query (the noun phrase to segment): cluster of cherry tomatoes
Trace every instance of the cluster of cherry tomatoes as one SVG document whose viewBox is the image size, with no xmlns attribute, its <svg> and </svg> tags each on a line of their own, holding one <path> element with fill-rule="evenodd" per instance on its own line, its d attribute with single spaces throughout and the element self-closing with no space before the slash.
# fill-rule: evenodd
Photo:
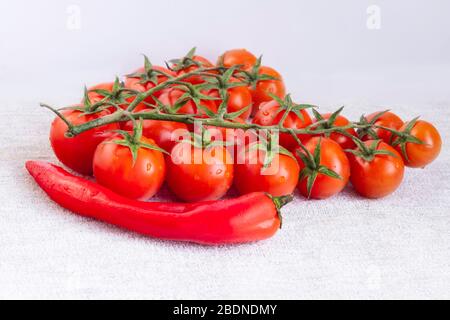
<svg viewBox="0 0 450 320">
<path fill-rule="evenodd" d="M 286 92 L 282 77 L 275 69 L 261 65 L 261 61 L 244 48 L 225 52 L 215 65 L 192 50 L 183 58 L 174 60 L 167 67 L 153 66 L 146 57 L 143 67 L 126 76 L 123 82 L 103 83 L 88 89 L 82 103 L 60 112 L 63 117 L 56 117 L 51 126 L 50 139 L 55 154 L 62 163 L 81 174 L 94 176 L 99 183 L 124 196 L 135 199 L 147 200 L 157 193 L 164 181 L 177 197 L 188 202 L 215 200 L 224 196 L 233 184 L 240 194 L 262 191 L 278 196 L 294 193 L 296 188 L 307 198 L 324 199 L 339 193 L 350 181 L 357 193 L 369 198 L 379 198 L 394 192 L 402 181 L 405 167 L 424 167 L 438 156 L 441 146 L 441 139 L 435 127 L 428 122 L 415 119 L 406 123 L 392 112 L 380 111 L 364 117 L 353 123 L 340 114 L 341 109 L 334 113 L 320 114 L 306 105 L 295 104 Z M 280 146 L 275 153 L 262 148 L 266 144 L 241 142 L 240 148 L 236 149 L 237 129 L 231 129 L 235 134 L 230 134 L 220 127 L 205 126 L 196 131 L 189 122 L 162 120 L 134 120 L 106 123 L 72 137 L 66 135 L 68 128 L 104 118 L 121 109 L 127 109 L 137 95 L 167 83 L 135 106 L 132 112 L 142 114 L 153 111 L 157 106 L 163 106 L 175 115 L 194 115 L 200 119 L 216 115 L 225 103 L 229 121 L 238 124 L 252 123 L 261 128 L 281 125 Z M 174 141 L 173 132 L 177 130 L 183 130 L 204 137 L 207 131 L 209 137 L 220 131 L 223 142 L 209 139 L 204 145 Z M 305 129 L 305 133 L 295 134 L 291 130 Z M 194 157 L 198 154 L 204 160 L 195 161 Z M 235 161 L 238 153 L 244 161 Z M 179 81 L 170 81 L 181 76 Z"/>
</svg>

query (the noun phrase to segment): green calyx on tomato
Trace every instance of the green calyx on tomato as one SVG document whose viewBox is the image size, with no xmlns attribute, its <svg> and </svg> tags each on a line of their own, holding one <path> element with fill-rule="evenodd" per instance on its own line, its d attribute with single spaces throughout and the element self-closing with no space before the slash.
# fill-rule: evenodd
<svg viewBox="0 0 450 320">
<path fill-rule="evenodd" d="M 193 47 L 184 57 L 176 59 L 172 59 L 168 61 L 174 65 L 170 66 L 167 64 L 168 68 L 173 71 L 179 71 L 187 68 L 191 66 L 194 66 L 201 67 L 201 63 L 193 59 L 196 51 L 196 47 Z"/>
<path fill-rule="evenodd" d="M 233 72 L 236 70 L 234 66 L 221 74 L 217 74 L 212 77 L 206 78 L 203 87 L 208 93 L 208 95 L 219 98 L 216 102 L 219 108 L 218 115 L 222 115 L 228 112 L 232 113 L 236 111 L 236 117 L 242 117 L 245 121 L 250 115 L 252 110 L 253 102 L 252 95 L 245 82 L 233 77 Z M 227 103 L 223 103 L 225 98 L 227 95 Z"/>
<path fill-rule="evenodd" d="M 298 144 L 303 152 L 296 150 L 297 156 L 301 159 L 305 166 L 301 171 L 300 174 L 299 180 L 307 179 L 307 197 L 310 198 L 312 189 L 316 180 L 318 175 L 321 174 L 336 179 L 342 180 L 342 177 L 337 173 L 331 169 L 324 165 L 321 165 L 321 142 L 322 138 L 320 137 L 313 154 L 298 140 Z"/>
<path fill-rule="evenodd" d="M 171 67 L 170 65 L 166 63 L 167 68 L 172 71 L 178 72 L 189 68 L 194 66 L 195 67 L 203 67 L 203 65 L 202 61 L 198 61 L 201 59 L 196 59 L 195 52 L 196 54 L 196 47 L 194 47 L 183 57 L 169 60 L 169 61 L 172 65 Z"/>
<path fill-rule="evenodd" d="M 300 104 L 294 103 L 292 99 L 290 94 L 287 94 L 284 99 L 272 94 L 268 95 L 279 104 L 279 106 L 274 115 L 274 119 L 280 112 L 284 111 L 284 113 L 278 124 L 281 128 L 283 126 L 284 122 L 288 116 L 290 112 L 294 113 L 301 121 L 305 121 L 304 115 L 301 110 L 312 108 L 314 110 L 317 106 L 309 104 Z"/>
<path fill-rule="evenodd" d="M 185 82 L 173 82 L 179 85 L 172 88 L 184 92 L 175 102 L 172 106 L 166 106 L 168 113 L 175 114 L 184 106 L 187 102 L 192 101 L 197 109 L 197 113 L 201 111 L 210 117 L 214 117 L 216 115 L 213 111 L 203 105 L 202 101 L 218 100 L 219 98 L 212 97 L 204 93 L 203 87 L 199 84 L 195 85 Z"/>
<path fill-rule="evenodd" d="M 182 143 L 187 143 L 191 145 L 196 148 L 206 149 L 210 149 L 216 147 L 224 147 L 233 146 L 235 143 L 232 141 L 223 140 L 217 139 L 213 139 L 214 135 L 211 134 L 211 130 L 204 127 L 200 122 L 200 126 L 197 132 L 192 132 L 188 135 L 190 135 L 190 139 L 184 139 L 179 142 Z"/>
<path fill-rule="evenodd" d="M 410 121 L 409 121 L 401 132 L 396 131 L 395 134 L 397 136 L 392 143 L 393 148 L 394 147 L 399 147 L 402 154 L 406 162 L 409 162 L 409 159 L 408 154 L 406 150 L 406 145 L 407 143 L 411 143 L 420 145 L 424 145 L 425 143 L 421 140 L 411 134 L 411 132 L 414 127 L 419 119 L 419 117 L 417 117 Z"/>
<path fill-rule="evenodd" d="M 388 110 L 384 110 L 375 115 L 368 121 L 365 115 L 362 115 L 360 118 L 359 124 L 364 125 L 367 127 L 360 129 L 357 130 L 358 136 L 361 139 L 366 136 L 370 137 L 370 139 L 375 140 L 379 140 L 380 138 L 375 130 L 374 126 L 377 121 L 384 115 L 390 111 Z"/>
<path fill-rule="evenodd" d="M 393 113 L 389 110 L 384 110 L 386 111 L 375 112 L 369 115 L 362 115 L 359 122 L 356 124 L 362 127 L 357 130 L 358 137 L 364 141 L 369 140 L 377 140 L 382 139 L 386 144 L 391 144 L 394 138 L 400 134 L 398 130 L 405 124 L 400 117 Z"/>
<path fill-rule="evenodd" d="M 232 120 L 230 121 L 236 120 L 243 114 L 248 111 L 248 110 L 252 105 L 250 104 L 243 108 L 239 110 L 233 112 L 229 112 L 228 107 L 228 103 L 230 98 L 230 94 L 225 91 L 225 92 L 221 93 L 221 98 L 217 98 L 222 100 L 218 108 L 217 113 L 215 113 L 210 110 L 208 110 L 209 112 L 205 111 L 205 112 L 209 117 L 213 119 L 224 120 Z"/>
<path fill-rule="evenodd" d="M 259 134 L 259 142 L 250 145 L 245 149 L 241 152 L 246 152 L 258 150 L 264 152 L 263 168 L 268 168 L 274 160 L 277 154 L 285 155 L 290 157 L 296 161 L 296 160 L 292 153 L 278 143 L 279 139 L 279 132 L 267 132 L 265 135 Z"/>
<path fill-rule="evenodd" d="M 242 70 L 238 72 L 235 76 L 245 82 L 254 90 L 255 90 L 259 81 L 274 80 L 282 80 L 278 78 L 271 75 L 265 74 L 260 73 L 261 64 L 262 60 L 262 56 L 260 56 L 250 70 Z"/>
<path fill-rule="evenodd" d="M 94 106 L 95 105 L 107 106 L 111 106 L 118 110 L 122 106 L 129 104 L 128 98 L 135 96 L 140 92 L 125 87 L 123 82 L 120 81 L 118 77 L 116 77 L 114 82 L 110 90 L 104 89 L 92 89 L 88 90 L 88 94 L 91 93 L 95 93 L 102 98 L 95 102 Z"/>
<path fill-rule="evenodd" d="M 381 139 L 377 140 L 373 140 L 370 146 L 366 145 L 364 142 L 359 139 L 353 136 L 353 140 L 357 146 L 357 148 L 355 149 L 347 149 L 343 151 L 350 153 L 351 153 L 356 156 L 361 158 L 369 162 L 373 161 L 377 155 L 388 155 L 393 157 L 397 157 L 398 156 L 388 150 L 381 149 L 381 150 L 377 149 L 379 144 L 382 140 Z"/>
<path fill-rule="evenodd" d="M 135 121 L 134 118 L 131 118 L 134 123 L 133 131 L 130 135 L 130 132 L 123 130 L 114 130 L 114 132 L 122 136 L 124 138 L 120 140 L 118 139 L 105 142 L 106 143 L 112 143 L 123 146 L 128 147 L 132 155 L 133 163 L 133 167 L 137 159 L 138 153 L 139 148 L 144 148 L 159 151 L 165 154 L 170 155 L 167 151 L 155 145 L 149 144 L 141 141 L 142 136 L 143 124 L 143 120 Z"/>
<path fill-rule="evenodd" d="M 240 81 L 236 81 L 236 78 L 233 77 L 234 72 L 236 71 L 236 67 L 232 67 L 228 69 L 222 74 L 212 75 L 212 77 L 205 79 L 205 84 L 202 85 L 204 89 L 216 89 L 220 91 L 222 98 L 224 93 L 229 89 L 236 87 L 247 86 L 247 83 Z"/>
<path fill-rule="evenodd" d="M 338 126 L 334 125 L 337 119 L 341 113 L 344 108 L 344 106 L 343 106 L 336 111 L 332 113 L 328 119 L 326 119 L 314 108 L 311 109 L 314 116 L 316 120 L 316 122 L 314 126 L 314 129 L 329 129 L 336 128 L 336 132 L 337 130 L 340 133 L 345 135 L 346 134 L 345 130 L 340 130 Z M 329 138 L 331 134 L 331 132 L 327 132 L 323 135 L 328 138 Z"/>
<path fill-rule="evenodd" d="M 144 54 L 144 70 L 141 72 L 135 72 L 131 74 L 125 75 L 129 78 L 136 78 L 140 79 L 138 83 L 144 84 L 149 82 L 155 85 L 155 86 L 158 85 L 159 81 L 158 82 L 158 77 L 163 76 L 169 78 L 173 77 L 173 76 L 161 70 L 154 68 L 148 57 Z"/>
</svg>

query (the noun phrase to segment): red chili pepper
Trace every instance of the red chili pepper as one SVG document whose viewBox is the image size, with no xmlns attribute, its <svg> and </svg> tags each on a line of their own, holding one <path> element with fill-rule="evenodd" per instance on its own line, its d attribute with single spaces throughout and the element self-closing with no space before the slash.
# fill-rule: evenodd
<svg viewBox="0 0 450 320">
<path fill-rule="evenodd" d="M 63 207 L 83 216 L 94 218 L 114 225 L 146 235 L 158 238 L 193 242 L 211 245 L 257 241 L 271 237 L 281 226 L 279 210 L 283 205 L 291 200 L 293 196 L 272 197 L 264 193 L 252 193 L 230 200 L 202 202 L 191 204 L 151 202 L 143 202 L 125 198 L 91 181 L 72 175 L 60 167 L 41 161 L 26 161 L 26 168 L 43 190 L 48 194 L 50 198 Z"/>
</svg>

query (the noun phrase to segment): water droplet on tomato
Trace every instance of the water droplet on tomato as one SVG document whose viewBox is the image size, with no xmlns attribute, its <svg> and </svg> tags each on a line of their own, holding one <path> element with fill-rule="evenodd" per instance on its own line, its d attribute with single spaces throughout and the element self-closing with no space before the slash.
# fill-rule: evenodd
<svg viewBox="0 0 450 320">
<path fill-rule="evenodd" d="M 224 171 L 222 169 L 218 169 L 216 172 L 217 175 L 219 175 Z"/>
</svg>

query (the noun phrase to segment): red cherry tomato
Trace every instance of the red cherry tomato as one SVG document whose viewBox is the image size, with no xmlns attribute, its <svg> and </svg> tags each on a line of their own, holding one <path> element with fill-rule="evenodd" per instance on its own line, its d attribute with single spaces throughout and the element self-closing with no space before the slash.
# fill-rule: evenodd
<svg viewBox="0 0 450 320">
<path fill-rule="evenodd" d="M 92 86 L 88 88 L 88 96 L 91 102 L 95 103 L 103 99 L 105 96 L 100 93 L 93 91 L 96 90 L 104 90 L 110 92 L 112 92 L 114 84 L 114 82 L 108 82 L 106 83 L 102 83 Z"/>
<path fill-rule="evenodd" d="M 252 68 L 256 62 L 257 58 L 250 52 L 245 49 L 233 49 L 227 51 L 219 57 L 217 64 L 228 68 L 237 65 L 242 65 L 242 69 L 247 70 Z"/>
<path fill-rule="evenodd" d="M 408 167 L 419 168 L 424 167 L 436 159 L 440 153 L 442 142 L 439 132 L 431 123 L 424 121 L 418 120 L 411 129 L 410 135 L 424 143 L 422 144 L 418 144 L 410 142 L 405 142 L 405 148 L 406 158 L 401 146 L 397 144 L 396 149 L 402 156 L 405 162 Z M 404 126 L 399 129 L 399 131 L 404 131 L 409 124 L 405 122 Z"/>
<path fill-rule="evenodd" d="M 235 168 L 235 177 L 234 184 L 241 195 L 244 194 L 261 191 L 266 192 L 274 196 L 280 196 L 292 194 L 297 184 L 299 175 L 299 166 L 297 162 L 294 158 L 284 154 L 277 154 L 268 167 L 264 168 L 265 151 L 260 150 L 252 150 L 248 147 L 242 158 L 238 158 Z"/>
<path fill-rule="evenodd" d="M 357 135 L 356 131 L 352 128 L 345 130 L 349 136 L 336 132 L 331 132 L 327 137 L 336 142 L 340 145 L 342 149 L 351 149 L 355 148 L 355 144 L 350 136 L 356 137 Z M 350 122 L 345 116 L 338 115 L 332 125 L 336 127 L 344 127 L 350 124 Z M 332 114 L 332 113 L 321 114 L 324 120 L 329 120 Z M 321 136 L 327 136 L 326 134 Z"/>
<path fill-rule="evenodd" d="M 72 138 L 65 137 L 68 128 L 66 124 L 57 116 L 52 123 L 50 131 L 50 141 L 54 152 L 58 159 L 65 165 L 71 169 L 81 174 L 86 175 L 92 174 L 92 166 L 93 156 L 97 145 L 103 141 L 107 137 L 111 135 L 109 131 L 119 129 L 119 125 L 116 123 L 100 126 L 84 132 Z M 75 125 L 79 125 L 102 117 L 111 114 L 106 110 L 91 114 L 85 114 L 81 111 L 77 110 L 67 110 L 62 112 L 69 122 Z"/>
<path fill-rule="evenodd" d="M 377 126 L 381 126 L 395 130 L 399 130 L 403 126 L 404 122 L 395 114 L 391 112 L 387 112 L 383 113 L 383 111 L 378 111 L 366 116 L 366 120 L 369 122 L 375 121 L 372 123 Z M 392 132 L 384 129 L 378 128 L 372 128 L 378 138 L 383 140 L 386 143 L 391 144 Z M 376 139 L 376 137 L 372 137 L 369 135 L 364 135 L 362 138 L 363 141 Z"/>
<path fill-rule="evenodd" d="M 394 156 L 390 155 L 380 154 L 374 155 L 370 161 L 360 156 L 349 153 L 348 156 L 350 164 L 351 175 L 350 180 L 355 190 L 361 195 L 367 198 L 379 198 L 384 197 L 394 192 L 402 182 L 404 173 L 404 163 L 399 153 L 394 148 L 382 141 L 376 145 L 376 150 L 386 150 L 392 153 Z M 372 139 L 364 142 L 364 144 L 368 147 L 375 143 Z"/>
<path fill-rule="evenodd" d="M 158 99 L 162 102 L 162 104 L 170 106 L 174 106 L 180 97 L 185 94 L 185 91 L 177 88 L 169 88 L 164 90 L 163 91 Z M 199 113 L 204 115 L 205 113 L 203 110 L 199 110 L 195 104 L 192 100 L 188 100 L 178 111 L 177 113 L 186 114 L 195 114 Z M 216 103 L 212 100 L 201 100 L 201 105 L 210 110 L 217 113 L 217 108 Z"/>
<path fill-rule="evenodd" d="M 153 81 L 148 81 L 142 82 L 141 78 L 137 75 L 145 73 L 145 69 L 146 68 L 142 67 L 137 69 L 133 74 L 137 76 L 127 76 L 124 84 L 125 88 L 131 89 L 140 92 L 145 92 L 164 82 L 169 78 L 161 74 L 157 76 L 157 83 L 151 82 Z M 172 76 L 176 76 L 176 74 L 170 70 L 166 68 L 159 66 L 153 66 L 152 69 L 153 70 L 161 71 Z M 152 97 L 153 96 L 157 98 L 160 96 L 162 90 L 159 90 L 144 100 L 146 102 L 152 104 L 156 103 Z M 128 101 L 131 103 L 134 99 L 129 97 Z M 138 112 L 139 110 L 134 109 Z"/>
<path fill-rule="evenodd" d="M 274 100 L 269 101 L 261 104 L 260 108 L 253 119 L 253 123 L 265 126 L 275 125 L 279 124 L 282 119 L 285 110 L 280 110 L 280 104 Z M 306 110 L 300 110 L 303 118 L 302 120 L 296 113 L 292 112 L 289 113 L 283 124 L 285 128 L 294 129 L 301 129 L 306 127 L 312 123 L 312 121 Z M 282 146 L 289 150 L 295 149 L 298 145 L 294 137 L 287 133 L 280 133 L 279 142 Z M 298 135 L 298 137 L 304 144 L 310 137 L 310 135 Z"/>
<path fill-rule="evenodd" d="M 232 159 L 226 148 L 219 146 L 215 146 L 208 148 L 204 148 L 194 147 L 190 144 L 181 142 L 172 149 L 171 156 L 168 160 L 168 167 L 167 184 L 171 191 L 180 199 L 187 202 L 192 202 L 212 200 L 216 200 L 224 196 L 232 184 L 233 178 L 233 164 Z"/>
<path fill-rule="evenodd" d="M 137 152 L 137 157 L 134 164 L 131 151 L 129 147 L 113 143 L 113 141 L 122 139 L 119 135 L 106 140 L 97 147 L 94 157 L 93 166 L 94 175 L 98 183 L 110 189 L 119 194 L 132 199 L 146 200 L 155 195 L 160 188 L 164 180 L 166 170 L 164 157 L 161 151 L 140 147 Z M 140 142 L 151 145 L 155 145 L 153 140 L 141 137 Z"/>
<path fill-rule="evenodd" d="M 303 196 L 315 199 L 323 199 L 328 198 L 342 191 L 349 181 L 350 173 L 350 169 L 349 162 L 346 155 L 338 143 L 330 139 L 321 137 L 311 138 L 304 146 L 312 156 L 320 142 L 320 161 L 316 164 L 318 172 L 309 194 L 307 185 L 308 183 L 308 177 L 307 175 L 301 178 L 298 184 L 298 189 Z M 306 152 L 301 147 L 297 147 L 294 154 L 296 157 L 300 167 L 300 172 L 311 173 L 314 169 L 304 162 L 298 154 L 300 153 L 306 156 Z M 320 171 L 320 167 L 330 170 L 341 178 L 334 177 Z"/>
<path fill-rule="evenodd" d="M 201 135 L 203 131 L 207 130 L 211 140 L 214 141 L 226 142 L 227 146 L 226 147 L 233 159 L 235 159 L 239 152 L 245 148 L 249 144 L 257 140 L 257 136 L 253 131 L 249 130 L 237 129 L 221 127 L 207 126 L 194 126 L 193 132 Z M 245 124 L 245 121 L 240 118 L 236 118 L 228 122 L 231 122 Z"/>
<path fill-rule="evenodd" d="M 92 105 L 100 101 L 106 97 L 101 93 L 93 91 L 95 90 L 104 90 L 108 92 L 112 93 L 114 85 L 114 81 L 109 83 L 102 83 L 88 88 L 88 96 Z M 126 109 L 130 103 L 134 100 L 134 97 L 130 96 L 133 93 L 124 91 L 118 95 L 121 96 L 114 99 L 122 102 L 113 101 L 117 103 L 120 108 Z M 136 112 L 146 108 L 147 107 L 144 103 L 139 103 L 134 110 Z M 113 106 L 107 109 L 112 113 L 116 111 L 116 107 Z"/>
<path fill-rule="evenodd" d="M 241 87 L 235 87 L 227 89 L 228 97 L 227 109 L 228 113 L 230 113 L 239 111 L 245 108 L 249 108 L 244 112 L 239 117 L 245 120 L 247 120 L 251 114 L 252 110 L 252 96 L 249 89 L 243 86 Z M 217 89 L 212 89 L 208 94 L 213 97 L 220 98 L 220 95 Z M 222 100 L 214 100 L 218 109 L 222 101 Z M 237 80 L 232 80 L 230 81 L 234 82 Z"/>
<path fill-rule="evenodd" d="M 284 82 L 281 75 L 277 71 L 272 68 L 264 66 L 260 66 L 258 73 L 261 75 L 267 75 L 275 77 L 278 80 L 262 80 L 257 82 L 255 89 L 249 88 L 252 95 L 253 105 L 253 115 L 257 112 L 261 104 L 261 103 L 271 101 L 272 99 L 269 94 L 272 94 L 281 98 L 284 98 L 286 91 L 285 87 Z"/>
<path fill-rule="evenodd" d="M 170 152 L 177 142 L 177 136 L 181 136 L 184 131 L 186 135 L 189 131 L 187 125 L 183 123 L 171 121 L 149 120 L 143 120 L 143 136 L 147 137 L 155 141 L 157 145 L 166 151 Z M 131 120 L 122 125 L 123 130 L 132 131 L 133 127 L 133 123 Z M 149 109 L 145 109 L 140 112 L 152 111 Z"/>
<path fill-rule="evenodd" d="M 192 59 L 193 60 L 199 63 L 202 68 L 213 68 L 214 66 L 210 61 L 205 58 L 204 57 L 195 55 Z M 201 75 L 194 75 L 189 77 L 182 80 L 193 84 L 198 84 L 203 83 L 205 82 Z M 182 69 L 177 72 L 178 77 L 179 76 L 196 70 L 200 67 L 196 65 L 192 65 L 190 66 Z M 178 67 L 174 64 L 174 68 Z"/>
</svg>

